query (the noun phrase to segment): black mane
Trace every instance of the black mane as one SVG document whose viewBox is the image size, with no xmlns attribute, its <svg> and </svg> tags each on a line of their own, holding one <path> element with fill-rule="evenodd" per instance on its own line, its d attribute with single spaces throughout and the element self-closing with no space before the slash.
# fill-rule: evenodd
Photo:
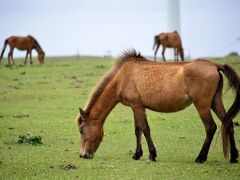
<svg viewBox="0 0 240 180">
<path fill-rule="evenodd" d="M 123 54 L 120 54 L 118 59 L 121 60 L 126 60 L 126 59 L 134 57 L 135 58 L 145 58 L 140 54 L 142 53 L 138 52 L 134 49 L 129 49 L 125 50 L 121 53 Z"/>
</svg>

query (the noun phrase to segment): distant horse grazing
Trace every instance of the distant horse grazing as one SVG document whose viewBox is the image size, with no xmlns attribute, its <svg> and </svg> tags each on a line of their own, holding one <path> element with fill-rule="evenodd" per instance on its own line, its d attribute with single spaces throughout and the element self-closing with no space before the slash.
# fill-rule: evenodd
<svg viewBox="0 0 240 180">
<path fill-rule="evenodd" d="M 212 117 L 211 108 L 222 122 L 222 136 L 224 157 L 227 157 L 229 149 L 231 154 L 230 163 L 237 163 L 238 151 L 235 144 L 233 124 L 232 119 L 237 115 L 240 110 L 240 79 L 236 72 L 228 65 L 223 65 L 205 60 L 199 60 L 188 62 L 168 62 L 158 62 L 147 60 L 134 50 L 124 53 L 112 71 L 104 77 L 93 93 L 84 109 L 79 108 L 80 112 L 77 117 L 78 128 L 81 134 L 80 157 L 85 158 L 92 158 L 98 147 L 103 137 L 104 132 L 103 127 L 106 118 L 115 106 L 119 102 L 132 108 L 134 115 L 136 142 L 136 150 L 133 159 L 138 160 L 142 155 L 141 139 L 142 131 L 145 136 L 150 154 L 148 159 L 155 161 L 157 154 L 150 132 L 150 128 L 148 124 L 145 109 L 146 108 L 159 112 L 174 112 L 182 110 L 192 103 L 194 104 L 205 127 L 206 134 L 206 138 L 199 154 L 195 161 L 202 164 L 207 158 L 210 145 L 217 127 Z M 229 81 L 229 87 L 235 90 L 236 96 L 233 104 L 226 113 L 222 99 L 223 79 L 222 72 Z"/>
<path fill-rule="evenodd" d="M 11 36 L 5 40 L 3 49 L 1 53 L 0 59 L 0 63 L 7 45 L 9 45 L 10 49 L 9 53 L 8 54 L 8 64 L 11 64 L 10 60 L 11 58 L 14 65 L 15 63 L 13 57 L 13 52 L 14 48 L 16 48 L 20 50 L 25 50 L 27 51 L 24 63 L 25 65 L 27 62 L 27 58 L 29 53 L 30 55 L 30 62 L 32 65 L 32 49 L 36 49 L 38 56 L 39 63 L 42 64 L 44 63 L 44 58 L 45 54 L 41 47 L 35 38 L 29 35 L 25 37 L 15 36 Z"/>
<path fill-rule="evenodd" d="M 162 53 L 163 60 L 165 61 L 165 55 L 164 57 L 165 49 L 168 48 L 174 48 L 175 61 L 178 61 L 178 56 L 180 53 L 181 60 L 184 61 L 184 54 L 182 46 L 182 44 L 180 36 L 177 31 L 173 31 L 175 32 L 167 33 L 160 33 L 160 34 L 155 36 L 154 38 L 154 42 L 153 49 L 153 51 L 156 45 L 156 48 L 154 56 L 154 60 L 156 60 L 157 52 L 161 44 L 163 48 Z"/>
</svg>

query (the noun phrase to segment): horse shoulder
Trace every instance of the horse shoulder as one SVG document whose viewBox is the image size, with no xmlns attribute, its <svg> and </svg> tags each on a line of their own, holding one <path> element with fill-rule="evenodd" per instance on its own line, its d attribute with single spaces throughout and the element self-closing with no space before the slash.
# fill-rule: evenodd
<svg viewBox="0 0 240 180">
<path fill-rule="evenodd" d="M 126 105 L 130 106 L 133 103 L 139 102 L 140 96 L 137 90 L 134 77 L 136 77 L 135 71 L 134 62 L 128 62 L 121 68 L 115 78 L 115 80 L 117 83 L 117 87 L 116 91 L 120 101 L 121 102 Z"/>
</svg>

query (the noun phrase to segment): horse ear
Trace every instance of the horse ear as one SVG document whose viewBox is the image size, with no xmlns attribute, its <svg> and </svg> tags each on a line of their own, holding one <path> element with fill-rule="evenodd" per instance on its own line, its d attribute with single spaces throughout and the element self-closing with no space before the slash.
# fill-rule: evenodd
<svg viewBox="0 0 240 180">
<path fill-rule="evenodd" d="M 82 117 L 83 115 L 84 117 L 85 113 L 82 108 L 79 107 L 79 110 Z"/>
</svg>

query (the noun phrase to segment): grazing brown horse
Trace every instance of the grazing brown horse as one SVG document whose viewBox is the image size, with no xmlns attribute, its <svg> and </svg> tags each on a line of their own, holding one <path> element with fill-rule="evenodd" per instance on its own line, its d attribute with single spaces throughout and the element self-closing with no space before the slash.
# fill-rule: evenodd
<svg viewBox="0 0 240 180">
<path fill-rule="evenodd" d="M 156 60 L 157 54 L 159 48 L 161 44 L 163 48 L 162 53 L 163 60 L 165 61 L 165 55 L 164 57 L 165 49 L 168 48 L 174 48 L 175 61 L 178 61 L 178 56 L 180 53 L 181 60 L 184 61 L 184 54 L 182 46 L 182 44 L 180 36 L 177 31 L 173 31 L 175 32 L 165 33 L 160 33 L 160 34 L 155 36 L 154 38 L 154 42 L 153 49 L 153 51 L 156 45 L 156 48 L 154 56 L 154 60 Z"/>
<path fill-rule="evenodd" d="M 11 58 L 14 65 L 13 52 L 14 48 L 16 48 L 20 50 L 25 50 L 27 51 L 24 63 L 25 65 L 27 62 L 28 54 L 30 54 L 30 62 L 32 65 L 32 49 L 34 49 L 37 51 L 38 55 L 38 59 L 40 64 L 43 64 L 44 62 L 44 58 L 45 54 L 41 47 L 35 38 L 29 35 L 25 37 L 15 36 L 11 36 L 5 40 L 3 49 L 1 53 L 0 59 L 0 63 L 7 45 L 9 45 L 10 49 L 9 53 L 8 54 L 8 64 L 11 64 L 10 60 Z"/>
<path fill-rule="evenodd" d="M 106 118 L 118 102 L 130 107 L 133 111 L 134 116 L 136 140 L 136 150 L 133 159 L 137 160 L 141 157 L 143 153 L 141 145 L 141 134 L 145 136 L 150 154 L 148 159 L 155 161 L 157 154 L 151 135 L 145 112 L 146 108 L 159 112 L 176 112 L 184 109 L 192 103 L 194 104 L 205 127 L 206 134 L 206 138 L 199 154 L 195 161 L 202 164 L 207 158 L 210 145 L 217 127 L 212 117 L 211 108 L 222 122 L 222 136 L 224 157 L 227 157 L 229 149 L 231 154 L 230 163 L 237 163 L 238 151 L 235 144 L 233 124 L 232 119 L 237 115 L 240 110 L 240 79 L 236 72 L 228 65 L 223 65 L 205 60 L 198 60 L 190 62 L 161 62 L 163 63 L 147 60 L 134 50 L 124 53 L 112 71 L 105 76 L 92 94 L 84 110 L 80 108 L 80 112 L 77 117 L 78 128 L 81 134 L 80 153 L 80 157 L 85 158 L 92 158 L 98 147 L 103 137 L 104 132 L 103 127 Z M 229 82 L 229 86 L 235 91 L 236 97 L 230 109 L 226 112 L 224 107 L 222 98 L 223 80 L 222 72 Z"/>
</svg>

